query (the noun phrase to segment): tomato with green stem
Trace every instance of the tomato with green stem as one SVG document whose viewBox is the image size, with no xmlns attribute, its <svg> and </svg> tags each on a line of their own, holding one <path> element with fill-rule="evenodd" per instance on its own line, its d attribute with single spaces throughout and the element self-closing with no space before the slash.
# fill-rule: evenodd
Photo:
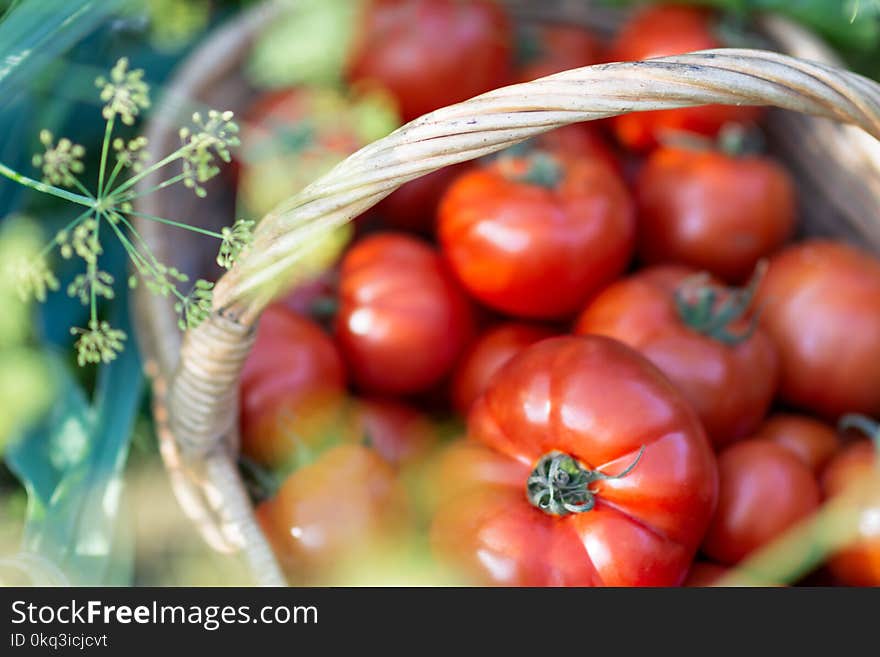
<svg viewBox="0 0 880 657">
<path fill-rule="evenodd" d="M 620 275 L 631 259 L 635 237 L 634 205 L 623 183 L 608 166 L 594 158 L 575 158 L 534 150 L 526 156 L 506 155 L 457 179 L 441 201 L 438 218 L 438 236 L 445 255 L 462 284 L 476 299 L 496 310 L 519 317 L 538 319 L 561 319 L 577 311 L 588 297 Z"/>
<path fill-rule="evenodd" d="M 846 415 L 841 419 L 840 426 L 841 431 L 856 430 L 868 436 L 871 440 L 860 440 L 850 444 L 835 457 L 826 467 L 821 481 L 825 497 L 849 496 L 858 513 L 857 522 L 856 540 L 832 556 L 828 563 L 830 570 L 839 581 L 852 586 L 880 586 L 880 424 L 864 416 L 856 415 Z"/>
<path fill-rule="evenodd" d="M 695 51 L 719 48 L 724 45 L 716 34 L 716 21 L 713 13 L 704 9 L 677 5 L 658 5 L 646 7 L 635 14 L 620 30 L 610 50 L 609 59 L 616 61 L 634 61 L 683 54 Z M 760 108 L 745 106 L 706 105 L 697 107 L 631 113 L 612 118 L 612 125 L 619 142 L 630 149 L 638 151 L 650 150 L 670 137 L 683 132 L 715 137 L 726 123 L 751 123 L 761 116 Z"/>
<path fill-rule="evenodd" d="M 438 466 L 438 508 L 431 526 L 431 542 L 440 560 L 462 571 L 471 581 L 508 586 L 673 586 L 682 583 L 714 509 L 717 490 L 715 459 L 696 414 L 656 367 L 624 344 L 599 336 L 563 336 L 536 342 L 509 361 L 472 408 L 468 424 L 469 439 L 453 446 Z"/>
<path fill-rule="evenodd" d="M 612 284 L 595 297 L 579 316 L 574 333 L 604 335 L 621 341 L 638 350 L 664 372 L 695 408 L 713 444 L 718 447 L 747 436 L 759 426 L 775 396 L 778 377 L 778 360 L 773 342 L 755 324 L 755 316 L 749 317 L 752 299 L 759 276 L 745 289 L 727 289 L 707 275 L 684 267 L 661 266 L 646 269 Z"/>
<path fill-rule="evenodd" d="M 500 3 L 490 0 L 369 0 L 364 9 L 348 66 L 348 80 L 356 85 L 378 85 L 390 91 L 397 100 L 404 120 L 409 121 L 436 109 L 462 101 L 506 84 L 512 69 L 513 48 L 511 23 Z"/>
<path fill-rule="evenodd" d="M 458 364 L 452 382 L 452 395 L 454 408 L 465 417 L 472 405 L 487 387 L 493 376 L 515 355 L 535 342 L 554 336 L 559 333 L 548 326 L 518 322 L 505 322 L 489 328 L 474 342 Z"/>
<path fill-rule="evenodd" d="M 422 392 L 436 385 L 450 373 L 455 363 L 472 338 L 475 329 L 472 308 L 438 253 L 425 241 L 403 234 L 387 232 L 374 234 L 359 241 L 345 254 L 340 267 L 339 308 L 335 321 L 336 337 L 354 381 L 361 390 L 373 394 L 404 395 Z"/>
<path fill-rule="evenodd" d="M 702 546 L 702 551 L 712 559 L 722 564 L 735 565 L 816 511 L 820 501 L 820 490 L 815 475 L 805 463 L 786 448 L 767 440 L 745 440 L 729 446 L 718 456 L 719 488 L 718 505 Z"/>
<path fill-rule="evenodd" d="M 760 259 L 773 253 L 789 239 L 795 227 L 795 191 L 791 176 L 780 164 L 764 156 L 737 156 L 710 149 L 663 147 L 653 152 L 637 176 L 636 197 L 639 210 L 639 238 L 638 253 L 646 264 L 677 263 L 705 270 L 731 283 L 741 283 L 747 279 Z"/>
<path fill-rule="evenodd" d="M 818 476 L 826 465 L 840 449 L 841 443 L 835 428 L 817 419 L 808 416 L 788 413 L 777 413 L 766 420 L 751 437 L 761 440 L 770 440 L 784 447 L 797 456 Z"/>
<path fill-rule="evenodd" d="M 858 413 L 874 416 L 880 415 L 880 260 L 860 249 L 840 242 L 815 239 L 790 246 L 770 259 L 766 276 L 758 291 L 757 302 L 761 308 L 760 324 L 775 343 L 781 358 L 780 396 L 786 402 L 833 420 L 846 413 Z"/>
<path fill-rule="evenodd" d="M 279 466 L 294 455 L 300 443 L 312 444 L 322 441 L 326 433 L 336 425 L 345 395 L 346 375 L 342 360 L 333 341 L 315 322 L 289 310 L 279 303 L 267 308 L 261 317 L 254 346 L 243 367 L 240 388 L 241 453 L 263 465 Z"/>
</svg>

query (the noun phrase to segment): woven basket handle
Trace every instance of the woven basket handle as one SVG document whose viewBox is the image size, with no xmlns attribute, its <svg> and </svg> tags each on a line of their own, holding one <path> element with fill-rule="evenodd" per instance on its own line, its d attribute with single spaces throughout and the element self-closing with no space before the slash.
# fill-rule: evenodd
<svg viewBox="0 0 880 657">
<path fill-rule="evenodd" d="M 423 116 L 356 153 L 261 220 L 253 244 L 235 267 L 215 286 L 215 312 L 205 323 L 185 336 L 178 366 L 167 387 L 167 426 L 184 456 L 209 465 L 227 524 L 235 530 L 257 576 L 262 583 L 279 583 L 280 573 L 257 526 L 226 446 L 231 435 L 236 435 L 237 380 L 253 339 L 253 328 L 262 310 L 297 274 L 297 264 L 320 237 L 362 213 L 404 183 L 443 167 L 496 152 L 536 135 L 564 125 L 638 111 L 678 108 L 712 103 L 773 106 L 853 124 L 880 139 L 880 85 L 854 73 L 762 50 L 720 49 L 639 62 L 604 64 L 568 71 L 531 82 L 505 87 Z"/>
</svg>

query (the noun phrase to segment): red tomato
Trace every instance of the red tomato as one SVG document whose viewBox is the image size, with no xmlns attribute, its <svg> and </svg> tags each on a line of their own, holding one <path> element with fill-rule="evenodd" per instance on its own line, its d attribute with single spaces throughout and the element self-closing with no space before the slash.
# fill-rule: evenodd
<svg viewBox="0 0 880 657">
<path fill-rule="evenodd" d="M 561 25 L 542 25 L 535 28 L 533 32 L 526 35 L 536 51 L 519 74 L 520 80 L 524 82 L 572 69 L 593 65 L 602 61 L 601 45 L 595 36 L 586 29 L 577 26 Z"/>
<path fill-rule="evenodd" d="M 536 142 L 541 149 L 567 157 L 589 159 L 594 158 L 607 165 L 623 180 L 624 170 L 620 159 L 595 121 L 572 124 L 558 128 L 537 137 Z"/>
<path fill-rule="evenodd" d="M 405 122 L 436 109 L 459 102 L 504 85 L 509 78 L 512 64 L 512 27 L 500 4 L 491 0 L 370 0 L 366 7 L 349 65 L 348 76 L 352 82 L 378 84 L 388 89 L 396 97 Z"/>
<path fill-rule="evenodd" d="M 355 244 L 343 258 L 340 273 L 340 307 L 336 319 L 336 335 L 355 382 L 364 391 L 383 394 L 407 394 L 421 392 L 435 385 L 447 375 L 473 335 L 473 317 L 469 303 L 456 284 L 439 255 L 423 241 L 402 234 L 384 233 L 370 236 Z"/>
<path fill-rule="evenodd" d="M 467 162 L 443 168 L 404 184 L 375 207 L 376 213 L 381 216 L 386 226 L 391 228 L 428 234 L 434 232 L 438 206 L 443 195 L 451 183 L 471 167 L 471 163 Z"/>
<path fill-rule="evenodd" d="M 720 446 L 747 436 L 760 425 L 776 393 L 778 376 L 778 358 L 773 344 L 762 331 L 756 330 L 748 337 L 748 323 L 739 316 L 720 326 L 711 321 L 701 326 L 700 322 L 711 316 L 718 318 L 726 292 L 709 279 L 697 285 L 696 271 L 681 267 L 664 266 L 647 269 L 614 283 L 594 298 L 578 319 L 575 329 L 576 334 L 598 334 L 615 338 L 638 350 L 664 372 L 694 407 L 700 417 L 713 444 Z M 682 310 L 680 299 L 693 311 L 713 299 L 700 295 L 713 292 L 717 296 L 710 314 L 691 318 Z"/>
<path fill-rule="evenodd" d="M 880 262 L 865 252 L 844 244 L 819 239 L 793 245 L 771 259 L 769 268 L 758 292 L 762 326 L 775 342 L 781 357 L 781 396 L 785 401 L 832 419 L 844 413 L 861 413 L 873 416 L 880 415 Z"/>
<path fill-rule="evenodd" d="M 723 45 L 715 35 L 713 14 L 702 9 L 672 5 L 649 6 L 634 15 L 618 34 L 611 50 L 610 59 L 617 61 L 637 61 L 656 57 L 676 55 L 701 50 L 719 48 Z M 758 107 L 709 105 L 700 107 L 632 113 L 616 117 L 612 121 L 616 135 L 623 145 L 634 150 L 647 150 L 657 145 L 665 136 L 680 132 L 690 132 L 715 137 L 726 123 L 755 121 L 762 113 Z"/>
<path fill-rule="evenodd" d="M 718 464 L 720 483 L 718 506 L 707 533 L 702 548 L 706 555 L 723 564 L 735 564 L 766 544 L 818 509 L 820 497 L 819 486 L 811 470 L 797 457 L 784 447 L 765 440 L 746 440 L 730 446 L 719 455 Z"/>
<path fill-rule="evenodd" d="M 403 488 L 398 482 L 393 468 L 374 451 L 363 445 L 339 445 L 325 453 L 315 462 L 296 471 L 286 479 L 270 503 L 263 521 L 280 552 L 281 561 L 301 577 L 321 578 L 329 569 L 341 567 L 342 562 L 357 559 L 393 540 L 407 524 L 408 512 Z"/>
<path fill-rule="evenodd" d="M 834 428 L 816 419 L 806 416 L 791 414 L 776 414 L 768 419 L 753 436 L 756 439 L 770 440 L 784 447 L 797 456 L 817 475 L 840 448 L 840 441 Z"/>
<path fill-rule="evenodd" d="M 735 157 L 714 151 L 703 151 L 678 148 L 660 148 L 652 154 L 638 176 L 636 195 L 639 209 L 639 255 L 648 264 L 674 262 L 705 270 L 729 282 L 738 283 L 747 280 L 760 259 L 780 248 L 791 235 L 795 226 L 795 193 L 793 180 L 783 167 L 769 158 L 754 156 Z"/>
<path fill-rule="evenodd" d="M 858 510 L 856 540 L 834 555 L 829 561 L 829 568 L 836 578 L 846 584 L 856 586 L 880 586 L 880 472 L 878 450 L 880 443 L 880 430 L 875 423 L 865 420 L 874 442 L 861 440 L 850 444 L 827 465 L 822 478 L 822 488 L 826 497 L 847 496 L 850 504 Z"/>
<path fill-rule="evenodd" d="M 501 369 L 510 359 L 531 344 L 550 337 L 557 333 L 548 327 L 539 325 L 509 322 L 496 325 L 484 332 L 470 348 L 458 365 L 453 380 L 452 396 L 455 408 L 463 415 L 467 415 L 474 401 L 482 394 L 497 371 Z"/>
<path fill-rule="evenodd" d="M 253 349 L 244 365 L 241 377 L 240 407 L 241 449 L 246 456 L 264 465 L 279 465 L 293 453 L 299 440 L 311 441 L 319 438 L 321 433 L 336 420 L 344 394 L 346 376 L 341 359 L 333 342 L 317 324 L 279 305 L 268 307 L 262 315 Z"/>
<path fill-rule="evenodd" d="M 394 400 L 374 398 L 359 401 L 355 413 L 357 425 L 357 435 L 389 463 L 395 465 L 411 462 L 423 456 L 433 447 L 437 440 L 437 432 L 427 417 L 413 408 Z"/>
<path fill-rule="evenodd" d="M 431 542 L 437 554 L 476 581 L 511 586 L 640 586 L 681 584 L 714 509 L 717 487 L 716 461 L 695 413 L 662 374 L 630 348 L 608 338 L 567 336 L 547 339 L 527 348 L 509 362 L 475 404 L 469 418 L 469 436 L 480 443 L 463 443 L 450 451 L 451 467 L 439 467 L 445 474 L 436 485 L 445 487 L 431 530 Z"/>
<path fill-rule="evenodd" d="M 522 317 L 551 319 L 571 316 L 587 298 L 624 271 L 632 254 L 635 233 L 633 204 L 623 184 L 609 168 L 595 159 L 575 159 L 535 152 L 526 157 L 504 157 L 461 177 L 448 190 L 439 209 L 438 235 L 445 254 L 462 283 L 473 296 L 494 309 Z"/>
</svg>

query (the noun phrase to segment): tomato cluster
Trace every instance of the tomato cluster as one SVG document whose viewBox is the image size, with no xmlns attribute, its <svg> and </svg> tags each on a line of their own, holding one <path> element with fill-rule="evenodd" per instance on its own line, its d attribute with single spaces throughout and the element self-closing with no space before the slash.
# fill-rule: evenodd
<svg viewBox="0 0 880 657">
<path fill-rule="evenodd" d="M 361 219 L 355 240 L 334 267 L 265 311 L 240 381 L 241 454 L 254 478 L 258 517 L 292 582 L 332 583 L 334 570 L 400 544 L 429 544 L 434 566 L 464 583 L 527 586 L 704 586 L 720 581 L 784 533 L 813 516 L 826 500 L 854 499 L 865 519 L 856 540 L 827 562 L 828 575 L 839 584 L 880 584 L 879 505 L 875 446 L 852 431 L 837 431 L 836 420 L 880 442 L 880 433 L 866 416 L 880 416 L 880 261 L 855 246 L 828 240 L 795 241 L 797 209 L 795 182 L 782 164 L 729 138 L 760 132 L 761 112 L 751 107 L 709 107 L 638 114 L 557 129 L 499 155 L 437 172 L 407 184 Z M 403 121 L 496 87 L 614 59 L 639 59 L 719 46 L 714 13 L 678 6 L 648 8 L 635 15 L 612 44 L 574 26 L 537 28 L 517 35 L 499 4 L 490 0 L 373 0 L 367 3 L 346 74 L 353 87 L 390 96 Z M 280 126 L 289 137 L 309 115 L 299 88 L 258 100 L 252 115 L 259 135 Z M 336 138 L 320 133 L 339 155 L 360 145 L 343 120 Z M 250 181 L 251 165 L 242 162 L 239 177 Z"/>
</svg>

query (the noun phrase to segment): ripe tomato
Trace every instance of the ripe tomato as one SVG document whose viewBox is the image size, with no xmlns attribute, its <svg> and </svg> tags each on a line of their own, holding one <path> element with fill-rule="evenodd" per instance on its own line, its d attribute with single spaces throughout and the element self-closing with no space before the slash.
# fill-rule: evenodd
<svg viewBox="0 0 880 657">
<path fill-rule="evenodd" d="M 770 440 L 784 447 L 797 456 L 817 475 L 840 448 L 840 441 L 834 428 L 816 419 L 807 416 L 780 413 L 772 416 L 763 423 L 752 438 Z"/>
<path fill-rule="evenodd" d="M 504 85 L 508 81 L 512 64 L 512 30 L 509 20 L 499 3 L 489 0 L 370 0 L 366 5 L 349 64 L 348 77 L 354 83 L 377 84 L 389 90 L 396 97 L 405 122 L 436 109 L 453 104 Z"/>
<path fill-rule="evenodd" d="M 312 321 L 277 304 L 268 308 L 261 317 L 254 346 L 244 366 L 241 377 L 240 406 L 241 451 L 256 462 L 266 465 L 279 465 L 292 455 L 299 441 L 310 443 L 319 439 L 325 430 L 335 422 L 344 394 L 346 377 L 341 358 L 332 340 Z"/>
<path fill-rule="evenodd" d="M 526 157 L 504 157 L 458 178 L 448 190 L 439 209 L 438 234 L 444 253 L 467 290 L 480 301 L 497 310 L 522 317 L 551 319 L 571 316 L 588 297 L 623 272 L 632 255 L 635 229 L 633 204 L 623 184 L 611 170 L 596 159 L 578 159 L 554 156 L 538 151 Z"/>
<path fill-rule="evenodd" d="M 451 183 L 471 167 L 471 162 L 446 167 L 406 183 L 387 197 L 376 206 L 375 211 L 383 219 L 385 227 L 427 234 L 433 234 L 435 226 L 438 206 L 443 195 Z"/>
<path fill-rule="evenodd" d="M 718 457 L 720 485 L 717 509 L 707 532 L 702 548 L 705 554 L 722 564 L 733 565 L 781 534 L 799 521 L 807 517 L 818 508 L 820 497 L 819 486 L 811 470 L 796 456 L 784 447 L 765 440 L 746 440 L 727 447 Z"/>
<path fill-rule="evenodd" d="M 564 157 L 591 159 L 596 159 L 605 164 L 623 180 L 624 176 L 624 168 L 619 157 L 595 121 L 591 122 L 572 124 L 555 129 L 537 137 L 535 141 L 539 148 Z"/>
<path fill-rule="evenodd" d="M 617 339 L 638 350 L 664 372 L 694 407 L 700 417 L 713 444 L 719 446 L 747 436 L 761 424 L 777 390 L 778 366 L 776 351 L 770 339 L 760 329 L 751 333 L 743 314 L 747 312 L 748 296 L 725 290 L 709 279 L 700 280 L 693 269 L 671 266 L 648 268 L 612 284 L 591 301 L 577 321 L 575 333 L 604 335 Z M 725 297 L 740 306 L 739 312 L 721 321 Z"/>
<path fill-rule="evenodd" d="M 412 407 L 391 399 L 370 398 L 359 400 L 354 411 L 357 428 L 355 434 L 389 463 L 395 466 L 411 462 L 422 457 L 432 449 L 437 440 L 437 431 L 427 417 Z"/>
<path fill-rule="evenodd" d="M 341 567 L 343 562 L 362 558 L 398 536 L 408 521 L 408 511 L 403 488 L 397 480 L 394 469 L 374 451 L 362 445 L 347 444 L 338 446 L 326 452 L 313 463 L 296 471 L 286 479 L 264 511 L 263 525 L 279 553 L 279 560 L 301 577 L 324 577 L 329 569 Z"/>
<path fill-rule="evenodd" d="M 593 65 L 602 61 L 601 45 L 596 37 L 586 29 L 571 25 L 540 25 L 524 35 L 534 51 L 519 74 L 520 81 L 529 81 L 568 70 Z"/>
<path fill-rule="evenodd" d="M 429 245 L 418 239 L 401 234 L 384 233 L 372 235 L 355 244 L 343 258 L 340 271 L 340 307 L 336 319 L 336 336 L 355 382 L 364 391 L 383 394 L 407 394 L 421 392 L 433 386 L 447 375 L 474 333 L 472 309 L 439 256 Z"/>
<path fill-rule="evenodd" d="M 661 148 L 653 152 L 638 175 L 636 196 L 639 209 L 639 254 L 647 264 L 673 262 L 705 270 L 729 282 L 740 283 L 747 279 L 760 259 L 779 249 L 792 234 L 795 224 L 795 196 L 793 180 L 783 167 L 769 158 L 754 156 L 735 157 L 716 151 L 703 151 L 680 148 Z"/>
<path fill-rule="evenodd" d="M 723 45 L 715 35 L 713 14 L 702 9 L 671 5 L 648 6 L 634 15 L 618 34 L 608 57 L 615 61 L 634 61 L 681 54 L 699 50 L 718 48 Z M 616 117 L 612 121 L 618 140 L 628 148 L 641 151 L 653 148 L 666 136 L 678 132 L 689 132 L 714 137 L 726 123 L 755 121 L 761 114 L 759 107 L 709 105 L 700 107 L 632 113 Z"/>
<path fill-rule="evenodd" d="M 387 95 L 375 90 L 347 95 L 328 88 L 301 87 L 261 94 L 246 113 L 241 133 L 242 146 L 237 153 L 239 198 L 252 215 L 261 217 L 361 147 L 387 134 L 399 125 L 399 119 Z"/>
<path fill-rule="evenodd" d="M 775 342 L 781 357 L 781 396 L 785 401 L 832 419 L 846 412 L 880 416 L 880 261 L 853 246 L 822 240 L 813 240 L 792 245 L 772 258 L 765 278 L 758 292 L 758 303 L 762 308 L 761 325 Z"/>
<path fill-rule="evenodd" d="M 856 586 L 880 586 L 880 472 L 878 452 L 880 445 L 880 426 L 864 418 L 860 418 L 873 441 L 861 440 L 850 444 L 829 463 L 825 470 L 821 481 L 823 493 L 828 497 L 847 495 L 850 501 L 858 511 L 858 524 L 856 540 L 834 555 L 829 561 L 829 568 L 836 578 L 846 584 Z"/>
<path fill-rule="evenodd" d="M 452 395 L 455 408 L 461 414 L 466 416 L 474 401 L 482 394 L 497 371 L 501 369 L 510 359 L 531 344 L 550 337 L 556 334 L 550 327 L 533 324 L 509 322 L 497 325 L 485 331 L 470 348 L 458 365 L 453 378 Z"/>
<path fill-rule="evenodd" d="M 435 553 L 477 581 L 511 586 L 674 585 L 682 583 L 714 509 L 717 487 L 715 459 L 699 421 L 688 404 L 657 369 L 625 345 L 604 337 L 554 337 L 532 345 L 508 362 L 470 412 L 468 434 L 475 442 L 461 444 L 446 456 L 451 459 L 437 485 L 446 487 L 430 531 Z"/>
</svg>

